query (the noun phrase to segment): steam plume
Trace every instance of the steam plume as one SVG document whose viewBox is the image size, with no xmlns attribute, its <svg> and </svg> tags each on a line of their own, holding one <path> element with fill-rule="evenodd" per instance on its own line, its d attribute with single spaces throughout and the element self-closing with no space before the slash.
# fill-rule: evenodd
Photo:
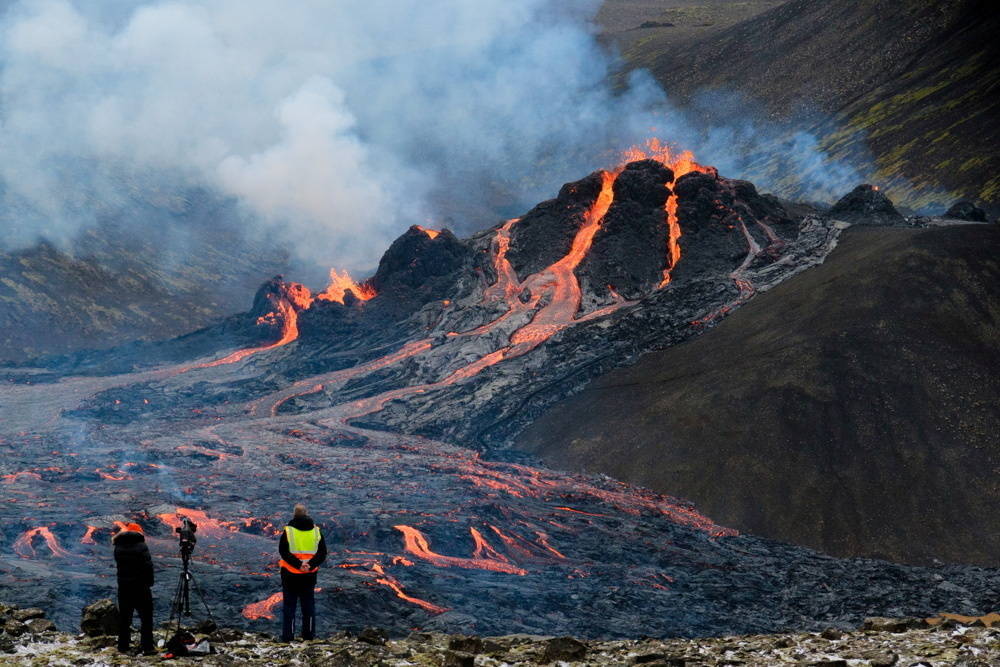
<svg viewBox="0 0 1000 667">
<path fill-rule="evenodd" d="M 0 220 L 6 223 L 0 242 L 23 246 L 39 238 L 69 238 L 107 208 L 127 206 L 125 193 L 197 186 L 210 188 L 244 203 L 257 229 L 291 246 L 300 256 L 325 265 L 370 267 L 389 240 L 413 223 L 447 224 L 462 232 L 520 211 L 580 174 L 613 162 L 612 153 L 655 134 L 694 149 L 707 138 L 700 160 L 719 161 L 732 130 L 715 128 L 708 134 L 667 106 L 665 95 L 647 74 L 633 74 L 624 90 L 613 91 L 606 81 L 619 63 L 596 44 L 590 22 L 599 0 L 369 0 L 274 2 L 267 0 L 117 0 L 97 4 L 80 0 L 20 0 L 0 11 Z M 738 132 L 759 150 L 759 129 L 745 124 Z M 806 139 L 799 146 L 810 159 L 822 157 Z"/>
</svg>

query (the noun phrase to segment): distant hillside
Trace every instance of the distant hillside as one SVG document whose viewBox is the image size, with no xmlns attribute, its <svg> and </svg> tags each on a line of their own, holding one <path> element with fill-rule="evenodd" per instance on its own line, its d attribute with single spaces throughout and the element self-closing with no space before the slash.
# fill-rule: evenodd
<svg viewBox="0 0 1000 667">
<path fill-rule="evenodd" d="M 688 498 L 715 521 L 756 534 L 816 548 L 838 556 L 877 556 L 910 563 L 934 560 L 1000 565 L 1000 401 L 1000 226 L 970 225 L 958 227 L 922 229 L 850 228 L 827 262 L 757 297 L 705 335 L 686 343 L 641 357 L 633 367 L 610 372 L 551 409 L 521 435 L 515 446 L 540 455 L 551 465 L 602 473 Z"/>
<path fill-rule="evenodd" d="M 137 204 L 121 219 L 105 219 L 83 234 L 66 251 L 44 242 L 27 249 L 0 252 L 0 361 L 18 361 L 34 356 L 91 348 L 108 348 L 134 339 L 157 340 L 184 334 L 246 307 L 247 294 L 253 294 L 261 282 L 288 267 L 285 252 L 276 246 L 247 240 L 239 230 L 239 221 L 232 204 L 199 192 L 171 207 Z"/>
<path fill-rule="evenodd" d="M 634 0 L 606 0 L 605 15 L 617 15 L 632 7 L 631 22 L 643 15 L 633 6 L 643 4 L 647 21 L 674 25 L 612 34 L 622 45 L 632 66 L 649 68 L 676 101 L 689 101 L 696 92 L 709 89 L 737 92 L 763 104 L 768 113 L 780 118 L 813 111 L 832 118 L 839 131 L 822 125 L 823 143 L 837 158 L 860 158 L 870 147 L 878 168 L 869 178 L 889 186 L 906 206 L 946 203 L 961 195 L 1000 206 L 1000 126 L 993 119 L 1000 114 L 1000 44 L 995 38 L 998 25 L 996 7 L 985 0 L 951 0 L 943 3 L 920 0 L 792 0 L 719 31 L 716 27 L 742 14 L 761 9 L 761 3 L 639 3 Z"/>
</svg>

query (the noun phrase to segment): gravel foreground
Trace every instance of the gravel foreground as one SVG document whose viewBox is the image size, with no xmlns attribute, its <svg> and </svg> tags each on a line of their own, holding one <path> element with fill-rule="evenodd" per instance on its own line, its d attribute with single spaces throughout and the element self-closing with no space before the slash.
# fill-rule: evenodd
<svg viewBox="0 0 1000 667">
<path fill-rule="evenodd" d="M 799 633 L 668 640 L 646 639 L 604 641 L 530 635 L 483 637 L 414 632 L 405 638 L 389 638 L 386 631 L 373 627 L 356 634 L 339 633 L 331 637 L 283 645 L 269 635 L 222 628 L 196 638 L 209 640 L 216 654 L 168 659 L 159 654 L 154 656 L 121 655 L 114 647 L 114 637 L 77 635 L 57 631 L 41 610 L 4 607 L 0 627 L 0 665 L 121 665 L 165 663 L 181 665 L 327 665 L 335 667 L 365 666 L 486 667 L 513 665 L 647 665 L 651 667 L 683 667 L 729 665 L 772 665 L 787 664 L 833 667 L 846 666 L 942 666 L 989 667 L 1000 665 L 1000 613 L 976 618 L 947 615 L 932 619 L 904 619 L 870 618 L 857 630 L 845 631 L 831 628 L 819 633 Z"/>
</svg>

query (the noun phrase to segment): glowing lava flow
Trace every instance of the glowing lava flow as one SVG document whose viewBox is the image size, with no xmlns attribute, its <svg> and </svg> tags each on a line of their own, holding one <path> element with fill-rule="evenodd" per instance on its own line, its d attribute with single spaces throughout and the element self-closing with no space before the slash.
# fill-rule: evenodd
<svg viewBox="0 0 1000 667">
<path fill-rule="evenodd" d="M 375 584 L 386 586 L 400 599 L 420 607 L 433 614 L 440 614 L 449 610 L 406 593 L 399 581 L 385 571 L 381 563 L 366 558 L 362 563 L 345 563 L 338 566 L 356 575 L 368 578 Z M 394 557 L 391 563 L 407 566 L 412 566 L 413 562 L 401 557 Z M 385 556 L 385 554 L 370 554 L 372 555 Z"/>
<path fill-rule="evenodd" d="M 469 379 L 483 370 L 504 360 L 521 356 L 533 350 L 566 327 L 607 315 L 630 302 L 620 301 L 576 319 L 582 296 L 575 270 L 585 256 L 614 198 L 613 185 L 617 174 L 601 171 L 602 188 L 595 201 L 584 215 L 583 222 L 575 235 L 569 252 L 554 264 L 518 283 L 515 272 L 506 257 L 511 229 L 518 219 L 509 220 L 498 230 L 497 251 L 494 262 L 498 281 L 484 294 L 484 300 L 503 298 L 508 302 L 508 311 L 492 322 L 456 336 L 486 333 L 514 313 L 534 308 L 547 296 L 548 300 L 535 314 L 529 323 L 516 330 L 510 337 L 510 344 L 456 370 L 438 382 L 405 387 L 353 402 L 341 417 L 343 422 L 381 410 L 388 402 Z M 526 288 L 532 296 L 525 305 L 518 296 Z"/>
<path fill-rule="evenodd" d="M 279 592 L 273 594 L 264 600 L 254 603 L 247 604 L 242 611 L 242 615 L 246 618 L 250 620 L 271 619 L 275 618 L 274 610 L 282 601 L 283 594 Z"/>
<path fill-rule="evenodd" d="M 404 535 L 404 546 L 406 551 L 419 558 L 440 567 L 454 567 L 458 568 L 486 570 L 519 575 L 526 575 L 528 571 L 509 563 L 506 559 L 500 560 L 493 556 L 499 554 L 487 544 L 481 534 L 474 529 L 470 529 L 476 546 L 476 554 L 471 558 L 464 558 L 447 556 L 436 553 L 431 550 L 427 538 L 418 530 L 408 525 L 397 525 L 393 527 Z"/>
<path fill-rule="evenodd" d="M 280 322 L 282 326 L 282 334 L 278 341 L 264 346 L 239 350 L 227 356 L 217 360 L 196 365 L 194 369 L 211 368 L 236 363 L 246 358 L 261 352 L 283 346 L 297 339 L 299 334 L 297 323 L 298 314 L 294 307 L 286 301 L 282 300 L 278 305 L 278 313 L 269 313 L 258 320 L 259 324 Z"/>
<path fill-rule="evenodd" d="M 331 267 L 330 272 L 330 283 L 323 293 L 315 295 L 318 300 L 332 301 L 343 304 L 348 289 L 359 300 L 366 301 L 376 296 L 375 289 L 366 283 L 359 284 L 353 280 L 347 271 L 339 272 Z"/>
<path fill-rule="evenodd" d="M 624 152 L 623 161 L 628 162 L 645 159 L 656 159 L 670 168 L 674 176 L 673 184 L 681 177 L 693 171 L 711 173 L 713 168 L 701 165 L 694 161 L 694 157 L 692 151 L 684 151 L 676 155 L 672 149 L 655 138 L 648 141 L 645 148 L 633 147 Z M 666 220 L 668 228 L 667 251 L 667 262 L 659 288 L 666 286 L 671 281 L 671 273 L 680 259 L 681 253 L 678 241 L 681 235 L 681 231 L 677 215 L 678 200 L 672 187 L 670 194 L 665 204 Z"/>
<path fill-rule="evenodd" d="M 33 543 L 34 537 L 42 537 L 53 556 L 60 557 L 66 557 L 72 555 L 61 546 L 58 539 L 51 531 L 48 527 L 41 526 L 30 529 L 21 535 L 13 544 L 13 549 L 21 558 L 34 558 L 36 553 Z"/>
<path fill-rule="evenodd" d="M 284 403 L 297 397 L 319 392 L 325 389 L 329 385 L 341 383 L 353 378 L 370 373 L 401 361 L 432 348 L 432 339 L 423 339 L 407 343 L 398 350 L 394 352 L 356 366 L 332 372 L 325 375 L 298 382 L 287 389 L 272 395 L 269 409 L 271 416 L 277 416 L 279 409 Z M 256 412 L 256 405 L 252 411 Z"/>
</svg>

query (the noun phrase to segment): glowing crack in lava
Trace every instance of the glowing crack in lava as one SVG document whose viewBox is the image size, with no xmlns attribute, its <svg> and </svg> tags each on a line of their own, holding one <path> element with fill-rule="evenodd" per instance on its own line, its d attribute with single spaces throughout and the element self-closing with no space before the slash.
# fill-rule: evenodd
<svg viewBox="0 0 1000 667">
<path fill-rule="evenodd" d="M 420 607 L 433 614 L 439 614 L 448 611 L 448 609 L 408 594 L 397 579 L 385 572 L 383 565 L 379 562 L 365 557 L 358 563 L 344 563 L 338 566 L 356 575 L 370 579 L 370 584 L 385 586 L 390 589 L 400 599 Z M 413 562 L 399 556 L 391 558 L 392 565 L 412 566 Z M 375 553 L 370 556 L 385 556 L 387 554 Z"/>
<path fill-rule="evenodd" d="M 330 282 L 325 291 L 316 295 L 319 300 L 331 301 L 343 304 L 348 290 L 359 300 L 366 301 L 376 296 L 375 288 L 366 283 L 358 283 L 353 280 L 347 271 L 339 272 L 334 268 L 330 268 Z"/>
<path fill-rule="evenodd" d="M 37 555 L 33 542 L 36 537 L 41 537 L 53 556 L 58 557 L 66 557 L 72 555 L 61 546 L 59 540 L 51 531 L 48 527 L 42 526 L 29 529 L 20 536 L 13 544 L 13 550 L 22 558 L 33 558 Z"/>
<path fill-rule="evenodd" d="M 408 525 L 397 525 L 393 527 L 402 533 L 404 538 L 404 547 L 407 552 L 421 559 L 440 567 L 452 567 L 470 569 L 488 570 L 522 576 L 527 574 L 526 570 L 512 564 L 488 545 L 482 535 L 474 528 L 470 529 L 475 545 L 474 557 L 466 558 L 447 556 L 436 553 L 430 549 L 429 540 L 418 530 Z"/>
<path fill-rule="evenodd" d="M 648 140 L 645 148 L 634 146 L 626 151 L 623 156 L 623 162 L 629 162 L 646 159 L 656 159 L 671 169 L 674 175 L 674 183 L 683 176 L 692 172 L 713 173 L 714 168 L 701 165 L 695 162 L 693 153 L 689 151 L 676 152 L 657 138 Z M 678 241 L 681 235 L 681 231 L 677 215 L 678 200 L 672 187 L 665 205 L 666 221 L 668 228 L 667 251 L 667 261 L 659 287 L 665 287 L 671 281 L 671 272 L 680 259 L 681 251 Z"/>
</svg>

